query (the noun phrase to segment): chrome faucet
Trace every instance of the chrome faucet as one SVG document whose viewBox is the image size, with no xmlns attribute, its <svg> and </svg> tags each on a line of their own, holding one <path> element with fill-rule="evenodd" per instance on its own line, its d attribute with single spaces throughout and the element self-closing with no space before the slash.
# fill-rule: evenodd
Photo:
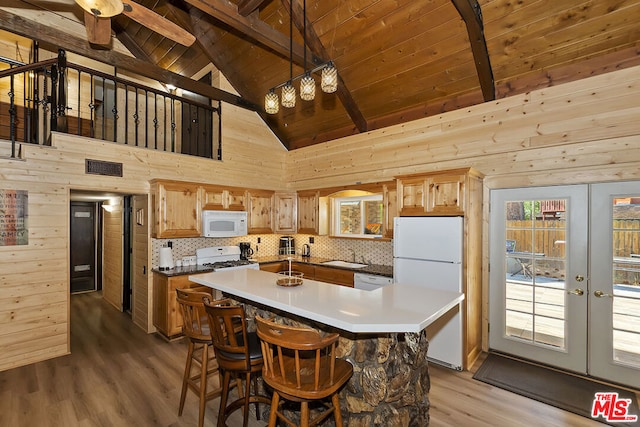
<svg viewBox="0 0 640 427">
<path fill-rule="evenodd" d="M 363 264 L 368 264 L 366 265 L 371 266 L 372 264 L 371 260 L 366 260 L 363 254 L 361 257 L 361 259 Z"/>
<path fill-rule="evenodd" d="M 356 255 L 354 250 L 350 248 L 348 248 L 349 252 L 350 250 L 352 254 L 352 262 L 356 263 Z"/>
</svg>

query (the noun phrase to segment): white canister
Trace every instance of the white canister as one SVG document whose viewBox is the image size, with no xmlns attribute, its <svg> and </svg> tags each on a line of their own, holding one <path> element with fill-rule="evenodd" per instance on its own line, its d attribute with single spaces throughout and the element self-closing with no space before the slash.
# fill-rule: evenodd
<svg viewBox="0 0 640 427">
<path fill-rule="evenodd" d="M 159 255 L 159 270 L 168 270 L 174 268 L 174 264 L 173 260 L 172 249 L 168 247 L 161 247 Z"/>
</svg>

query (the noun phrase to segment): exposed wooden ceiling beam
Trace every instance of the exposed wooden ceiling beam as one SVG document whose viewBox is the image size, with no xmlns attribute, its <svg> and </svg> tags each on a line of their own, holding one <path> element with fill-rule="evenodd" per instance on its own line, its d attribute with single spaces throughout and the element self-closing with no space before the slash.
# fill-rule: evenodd
<svg viewBox="0 0 640 427">
<path fill-rule="evenodd" d="M 263 3 L 265 3 L 270 0 L 241 0 L 238 4 L 238 11 L 241 15 L 246 17 L 261 7 Z"/>
<path fill-rule="evenodd" d="M 465 22 L 480 83 L 485 102 L 495 100 L 495 84 L 484 32 L 481 8 L 477 0 L 451 0 L 460 15 Z"/>
<path fill-rule="evenodd" d="M 320 57 L 329 58 L 329 53 L 325 48 L 310 22 L 306 18 L 304 11 L 299 2 L 294 0 L 292 4 L 293 21 L 297 29 L 304 37 L 305 25 L 306 23 L 306 43 L 313 54 Z M 368 128 L 367 122 L 341 77 L 338 72 L 338 84 L 337 95 L 350 118 L 353 122 L 360 132 L 366 132 Z M 290 4 L 290 0 L 281 0 L 284 7 L 289 10 Z"/>
<path fill-rule="evenodd" d="M 209 30 L 212 25 L 203 18 L 204 12 L 197 8 L 191 8 L 188 15 L 179 9 L 173 11 L 178 22 L 184 26 L 190 26 L 196 35 L 196 42 L 200 47 L 211 62 L 217 69 L 223 71 L 226 65 L 219 60 L 224 56 L 224 46 L 221 46 L 213 36 L 215 32 Z M 256 109 L 256 111 L 271 130 L 287 149 L 290 148 L 287 141 L 286 135 L 282 134 L 269 116 L 264 112 L 263 108 Z M 245 94 L 250 92 L 251 88 L 242 85 L 242 83 L 234 80 L 232 74 L 227 77 L 239 94 Z"/>
<path fill-rule="evenodd" d="M 146 61 L 152 63 L 151 59 L 149 56 L 136 41 L 132 38 L 130 34 L 126 32 L 122 26 L 114 19 L 111 24 L 117 39 L 138 59 Z"/>
<path fill-rule="evenodd" d="M 290 38 L 259 19 L 253 15 L 245 17 L 239 14 L 237 6 L 230 2 L 222 0 L 183 0 L 187 3 L 201 10 L 207 14 L 232 28 L 258 43 L 272 50 L 285 58 L 289 58 L 290 54 Z M 298 65 L 302 66 L 304 62 L 304 47 L 297 43 L 293 43 L 293 61 Z M 315 65 L 321 64 L 326 61 L 314 55 L 310 58 L 310 62 Z"/>
<path fill-rule="evenodd" d="M 172 84 L 177 87 L 240 107 L 254 111 L 258 111 L 262 108 L 245 99 L 233 94 L 174 73 L 147 62 L 110 50 L 96 50 L 91 48 L 87 41 L 66 33 L 56 30 L 51 27 L 4 10 L 0 8 L 0 29 L 40 42 L 41 46 L 55 51 L 60 48 L 94 60 L 114 66 L 119 69 L 125 70 L 151 78 L 161 82 Z"/>
</svg>

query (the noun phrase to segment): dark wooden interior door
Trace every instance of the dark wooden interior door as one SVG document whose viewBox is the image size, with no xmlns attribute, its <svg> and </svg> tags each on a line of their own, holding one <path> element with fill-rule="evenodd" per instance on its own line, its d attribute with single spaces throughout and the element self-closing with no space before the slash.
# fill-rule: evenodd
<svg viewBox="0 0 640 427">
<path fill-rule="evenodd" d="M 70 288 L 71 293 L 90 291 L 96 290 L 96 247 L 95 238 L 96 222 L 95 218 L 96 204 L 87 202 L 71 202 L 70 239 Z"/>
<path fill-rule="evenodd" d="M 213 136 L 213 123 L 211 111 L 199 107 L 195 105 L 187 104 L 183 103 L 182 118 L 182 130 L 181 153 L 208 158 L 213 158 L 213 150 L 212 146 Z M 184 93 L 184 98 L 189 99 L 202 104 L 210 104 L 210 100 L 203 96 L 192 93 Z M 200 82 L 211 85 L 211 73 L 208 73 L 199 80 Z"/>
</svg>

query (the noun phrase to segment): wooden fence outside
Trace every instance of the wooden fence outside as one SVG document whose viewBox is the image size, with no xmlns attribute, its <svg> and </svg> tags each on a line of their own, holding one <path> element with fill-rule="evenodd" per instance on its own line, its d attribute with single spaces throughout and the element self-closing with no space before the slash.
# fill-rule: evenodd
<svg viewBox="0 0 640 427">
<path fill-rule="evenodd" d="M 556 277 L 564 277 L 565 265 L 564 261 L 565 255 L 566 221 L 562 220 L 517 220 L 507 221 L 506 238 L 515 242 L 513 249 L 516 252 L 534 253 L 535 254 L 526 258 L 527 264 L 534 265 L 533 270 L 538 274 Z M 613 221 L 612 227 L 613 233 L 613 276 L 614 283 L 636 286 L 640 286 L 640 219 L 621 219 Z M 514 255 L 512 257 L 522 260 L 522 256 Z"/>
<path fill-rule="evenodd" d="M 564 243 L 566 238 L 565 230 L 566 220 L 514 220 L 506 222 L 507 228 L 506 239 L 516 241 L 514 250 L 521 252 L 532 252 L 542 254 L 546 257 L 557 258 L 565 258 L 565 247 Z M 613 221 L 613 257 L 630 257 L 634 254 L 640 254 L 640 219 L 622 219 Z"/>
</svg>

